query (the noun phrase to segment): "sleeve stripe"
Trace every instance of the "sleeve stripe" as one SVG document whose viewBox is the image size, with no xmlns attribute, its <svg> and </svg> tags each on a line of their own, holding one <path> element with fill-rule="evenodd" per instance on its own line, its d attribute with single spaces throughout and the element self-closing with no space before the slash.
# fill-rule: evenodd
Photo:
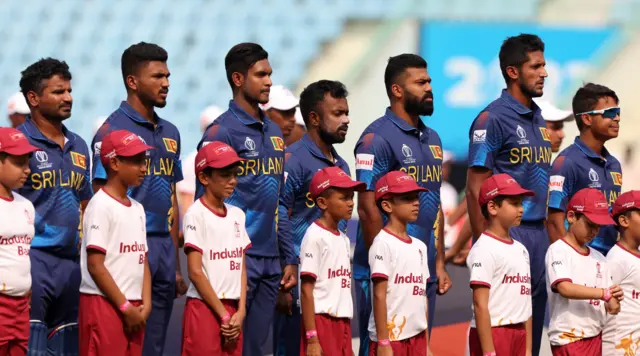
<svg viewBox="0 0 640 356">
<path fill-rule="evenodd" d="M 486 282 L 479 281 L 475 281 L 473 280 L 471 281 L 470 282 L 470 287 L 475 286 L 482 286 L 490 288 L 491 286 L 491 284 Z"/>
<path fill-rule="evenodd" d="M 192 249 L 202 254 L 203 252 L 203 250 L 197 246 L 191 243 L 185 243 L 184 248 L 186 250 L 188 248 Z"/>
<path fill-rule="evenodd" d="M 301 278 L 302 276 L 309 277 L 310 277 L 317 280 L 317 278 L 316 274 L 315 274 L 311 272 L 301 272 L 300 274 Z"/>
<path fill-rule="evenodd" d="M 384 279 L 388 280 L 388 276 L 386 274 L 380 273 L 374 273 L 371 275 L 371 279 L 378 278 Z"/>
<path fill-rule="evenodd" d="M 562 282 L 569 282 L 573 283 L 571 278 L 560 278 L 556 280 L 551 284 L 551 288 L 553 292 L 557 292 L 556 288 L 557 284 L 558 284 Z"/>
<path fill-rule="evenodd" d="M 99 246 L 93 245 L 87 245 L 86 248 L 88 250 L 93 250 L 106 254 L 107 252 L 105 248 Z"/>
</svg>

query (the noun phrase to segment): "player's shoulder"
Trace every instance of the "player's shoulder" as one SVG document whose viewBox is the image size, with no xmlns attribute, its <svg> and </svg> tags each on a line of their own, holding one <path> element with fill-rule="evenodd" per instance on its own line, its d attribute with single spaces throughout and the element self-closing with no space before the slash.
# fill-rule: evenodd
<svg viewBox="0 0 640 356">
<path fill-rule="evenodd" d="M 372 133 L 378 136 L 384 136 L 384 134 L 388 134 L 399 130 L 399 128 L 394 124 L 392 120 L 391 120 L 385 116 L 382 116 L 369 124 L 365 129 L 361 135 L 361 139 L 366 135 Z"/>
<path fill-rule="evenodd" d="M 178 129 L 176 125 L 169 121 L 165 119 L 158 117 L 157 120 L 158 120 L 158 124 L 161 124 L 163 128 L 163 131 L 165 135 L 170 135 L 174 138 L 180 139 L 180 134 Z"/>
<path fill-rule="evenodd" d="M 441 139 L 437 131 L 432 128 L 428 126 L 426 126 L 426 133 L 428 134 L 429 140 L 430 142 L 434 142 L 436 141 L 441 144 Z"/>
<path fill-rule="evenodd" d="M 73 144 L 76 149 L 80 148 L 80 149 L 84 150 L 88 150 L 88 146 L 85 140 L 78 134 L 68 129 L 66 135 L 67 139 L 73 140 Z"/>
<path fill-rule="evenodd" d="M 577 156 L 575 155 L 580 155 L 584 156 L 585 155 L 582 151 L 579 146 L 574 143 L 572 143 L 558 153 L 558 157 L 556 159 L 560 158 L 561 157 L 570 157 L 572 158 Z"/>
<path fill-rule="evenodd" d="M 309 152 L 302 140 L 299 140 L 289 146 L 285 148 L 285 167 L 286 169 L 286 164 L 299 163 L 301 159 L 303 159 Z"/>
</svg>

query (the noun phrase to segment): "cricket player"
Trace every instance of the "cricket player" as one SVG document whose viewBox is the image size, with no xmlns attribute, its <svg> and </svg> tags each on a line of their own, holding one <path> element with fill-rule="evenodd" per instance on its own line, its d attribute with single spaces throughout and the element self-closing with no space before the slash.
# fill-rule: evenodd
<svg viewBox="0 0 640 356">
<path fill-rule="evenodd" d="M 11 127 L 15 128 L 20 125 L 23 124 L 27 117 L 30 113 L 29 107 L 26 101 L 25 97 L 21 92 L 17 92 L 11 96 L 8 100 L 7 105 L 7 112 Z"/>
<path fill-rule="evenodd" d="M 584 188 L 595 188 L 601 190 L 605 196 L 610 210 L 621 192 L 622 184 L 622 171 L 620 162 L 605 147 L 606 142 L 618 136 L 620 124 L 620 112 L 618 97 L 614 91 L 602 85 L 588 83 L 578 90 L 573 99 L 573 107 L 580 136 L 575 139 L 574 143 L 561 152 L 555 160 L 552 165 L 549 187 L 549 209 L 548 226 L 549 236 L 552 242 L 566 235 L 565 220 L 565 215 L 567 203 L 576 192 Z M 618 237 L 618 232 L 615 225 L 607 225 L 600 228 L 598 235 L 588 245 L 606 255 L 616 242 Z"/>
<path fill-rule="evenodd" d="M 482 183 L 495 173 L 507 173 L 523 188 L 534 192 L 535 196 L 525 197 L 522 203 L 524 210 L 521 225 L 511 228 L 510 234 L 513 239 L 522 243 L 527 249 L 530 256 L 533 318 L 532 323 L 532 355 L 538 356 L 544 319 L 546 301 L 545 274 L 545 254 L 549 244 L 547 233 L 544 223 L 546 218 L 547 194 L 552 149 L 548 130 L 537 105 L 531 99 L 542 96 L 545 78 L 548 76 L 545 68 L 544 44 L 538 36 L 530 34 L 521 35 L 507 38 L 503 43 L 499 54 L 501 70 L 507 86 L 499 98 L 488 105 L 475 119 L 470 130 L 470 136 L 466 195 L 470 220 L 474 238 L 478 238 L 484 229 L 484 220 L 478 202 L 478 196 Z"/>
<path fill-rule="evenodd" d="M 349 109 L 347 99 L 347 91 L 343 84 L 336 81 L 322 80 L 308 85 L 301 94 L 300 103 L 308 131 L 300 140 L 285 150 L 285 179 L 284 188 L 280 195 L 279 210 L 279 224 L 278 235 L 281 240 L 293 241 L 295 257 L 299 257 L 302 240 L 308 227 L 323 214 L 310 195 L 310 182 L 315 173 L 326 167 L 337 166 L 349 175 L 349 165 L 336 153 L 333 144 L 345 142 L 349 121 Z M 274 354 L 279 355 L 300 355 L 300 332 L 301 318 L 299 288 L 293 288 L 284 308 L 279 308 L 274 327 Z M 342 221 L 340 225 L 341 232 L 346 230 L 346 221 Z"/>
<path fill-rule="evenodd" d="M 18 128 L 38 150 L 33 155 L 30 162 L 30 173 L 25 184 L 17 192 L 31 201 L 35 208 L 35 234 L 30 250 L 32 287 L 29 350 L 29 355 L 76 355 L 78 351 L 78 312 L 80 279 L 79 246 L 81 235 L 81 215 L 91 196 L 89 154 L 88 147 L 83 139 L 66 128 L 63 122 L 71 116 L 72 99 L 71 92 L 71 75 L 67 63 L 51 58 L 46 58 L 35 62 L 24 70 L 20 82 L 21 91 L 25 96 L 32 114 Z"/>
<path fill-rule="evenodd" d="M 277 296 L 280 289 L 288 291 L 296 285 L 298 260 L 294 254 L 292 241 L 277 237 L 279 195 L 284 182 L 284 142 L 280 128 L 266 116 L 258 105 L 268 103 L 270 90 L 272 70 L 268 60 L 268 54 L 260 45 L 253 43 L 241 43 L 231 48 L 225 58 L 226 73 L 233 95 L 228 108 L 206 131 L 198 147 L 199 149 L 210 142 L 221 141 L 232 147 L 244 161 L 240 164 L 238 184 L 233 194 L 225 202 L 240 208 L 246 213 L 246 229 L 252 244 L 245 255 L 248 285 L 247 302 L 243 338 L 243 355 L 251 356 L 264 354 L 263 348 L 267 340 L 270 327 L 273 323 Z M 202 185 L 197 181 L 196 199 L 203 194 Z"/>
<path fill-rule="evenodd" d="M 103 136 L 114 130 L 126 130 L 139 136 L 143 142 L 156 149 L 147 152 L 147 163 L 148 167 L 145 178 L 141 185 L 130 189 L 129 194 L 132 198 L 141 203 L 146 213 L 146 229 L 148 245 L 148 261 L 152 278 L 152 310 L 147 320 L 144 340 L 143 355 L 151 356 L 162 355 L 167 328 L 172 311 L 174 298 L 185 294 L 187 287 L 181 274 L 178 253 L 178 224 L 173 224 L 178 214 L 178 207 L 175 191 L 175 184 L 182 180 L 182 174 L 180 156 L 180 136 L 177 128 L 169 122 L 160 118 L 154 110 L 166 106 L 169 89 L 169 71 L 166 63 L 168 56 L 164 49 L 154 44 L 142 42 L 131 46 L 123 52 L 121 63 L 123 77 L 127 91 L 127 99 L 110 115 L 94 137 L 92 143 L 94 168 L 93 173 L 93 188 L 95 192 L 104 185 L 107 177 L 105 169 L 100 160 L 100 155 Z"/>
<path fill-rule="evenodd" d="M 429 301 L 429 329 L 433 323 L 436 289 L 439 295 L 445 293 L 452 286 L 444 264 L 444 243 L 436 243 L 443 235 L 443 216 L 440 201 L 440 190 L 442 179 L 442 167 L 443 153 L 439 134 L 425 125 L 420 116 L 430 116 L 433 112 L 433 97 L 430 77 L 427 71 L 427 62 L 419 56 L 411 54 L 403 54 L 390 58 L 385 71 L 385 85 L 390 104 L 383 116 L 372 123 L 365 129 L 355 147 L 356 165 L 356 179 L 367 184 L 367 191 L 358 193 L 358 204 L 359 224 L 354 261 L 354 276 L 359 318 L 360 342 L 359 356 L 368 355 L 368 323 L 371 310 L 370 270 L 368 260 L 368 249 L 386 222 L 377 205 L 374 192 L 377 181 L 388 172 L 395 170 L 402 170 L 415 179 L 420 186 L 430 191 L 420 195 L 420 212 L 417 221 L 407 225 L 407 233 L 426 244 L 429 252 L 428 261 L 430 279 L 427 285 L 427 294 Z"/>
</svg>

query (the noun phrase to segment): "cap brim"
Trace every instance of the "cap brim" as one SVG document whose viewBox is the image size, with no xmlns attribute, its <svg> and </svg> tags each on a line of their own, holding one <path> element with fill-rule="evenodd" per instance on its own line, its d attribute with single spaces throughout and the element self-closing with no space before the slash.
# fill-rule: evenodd
<svg viewBox="0 0 640 356">
<path fill-rule="evenodd" d="M 615 225 L 615 221 L 613 220 L 609 214 L 585 213 L 583 214 L 592 222 L 598 225 Z"/>
<path fill-rule="evenodd" d="M 362 191 L 366 190 L 366 183 L 357 181 L 350 180 L 348 181 L 340 182 L 333 184 L 329 186 L 333 188 L 348 189 L 352 189 L 355 191 Z"/>
<path fill-rule="evenodd" d="M 514 188 L 506 191 L 498 192 L 498 195 L 505 196 L 535 196 L 535 192 L 522 188 Z"/>
<path fill-rule="evenodd" d="M 428 192 L 429 190 L 425 188 L 418 186 L 415 186 L 411 187 L 407 187 L 394 189 L 393 191 L 389 191 L 384 194 L 377 199 L 376 200 L 378 201 L 382 199 L 388 198 L 390 196 L 409 193 L 414 192 Z"/>
<path fill-rule="evenodd" d="M 269 103 L 268 105 L 270 109 L 271 108 L 282 111 L 286 111 L 291 110 L 295 108 L 299 105 L 299 101 L 294 99 L 290 100 L 287 99 L 273 103 Z"/>
<path fill-rule="evenodd" d="M 147 151 L 150 150 L 154 150 L 155 148 L 147 145 L 145 144 L 140 144 L 138 145 L 132 145 L 123 150 L 119 152 L 116 149 L 116 154 L 117 156 L 126 157 L 131 157 Z"/>
<path fill-rule="evenodd" d="M 38 148 L 27 143 L 25 144 L 12 147 L 9 147 L 0 151 L 0 152 L 4 152 L 10 155 L 18 156 L 23 155 L 25 155 L 34 152 L 38 150 Z"/>
<path fill-rule="evenodd" d="M 221 160 L 214 161 L 208 162 L 201 168 L 197 171 L 199 172 L 203 170 L 208 167 L 216 169 L 221 169 L 227 167 L 228 167 L 237 163 L 245 161 L 246 160 L 238 156 L 234 156 L 236 157 L 231 157 Z"/>
</svg>

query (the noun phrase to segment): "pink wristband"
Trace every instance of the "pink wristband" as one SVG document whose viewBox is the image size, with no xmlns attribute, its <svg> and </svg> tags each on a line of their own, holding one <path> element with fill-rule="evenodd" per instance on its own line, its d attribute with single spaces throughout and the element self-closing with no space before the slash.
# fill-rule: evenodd
<svg viewBox="0 0 640 356">
<path fill-rule="evenodd" d="M 496 352 L 494 351 L 492 352 L 487 352 L 482 355 L 484 356 L 496 356 Z"/>
<path fill-rule="evenodd" d="M 306 338 L 307 340 L 313 338 L 313 337 L 317 337 L 317 331 L 315 330 L 310 330 L 306 332 Z"/>
<path fill-rule="evenodd" d="M 387 339 L 382 339 L 384 340 L 379 340 L 378 343 L 379 345 L 384 346 L 388 346 L 390 345 L 390 341 Z"/>
<path fill-rule="evenodd" d="M 610 289 L 606 288 L 603 288 L 604 296 L 603 294 L 602 300 L 606 302 L 607 302 L 611 299 L 612 295 Z"/>
<path fill-rule="evenodd" d="M 230 319 L 231 318 L 230 314 L 226 313 L 228 314 L 225 314 L 225 315 L 221 317 L 221 320 L 223 324 L 227 323 Z"/>
<path fill-rule="evenodd" d="M 119 310 L 122 312 L 126 311 L 131 305 L 132 304 L 128 301 L 126 301 L 126 302 L 119 306 Z"/>
</svg>

